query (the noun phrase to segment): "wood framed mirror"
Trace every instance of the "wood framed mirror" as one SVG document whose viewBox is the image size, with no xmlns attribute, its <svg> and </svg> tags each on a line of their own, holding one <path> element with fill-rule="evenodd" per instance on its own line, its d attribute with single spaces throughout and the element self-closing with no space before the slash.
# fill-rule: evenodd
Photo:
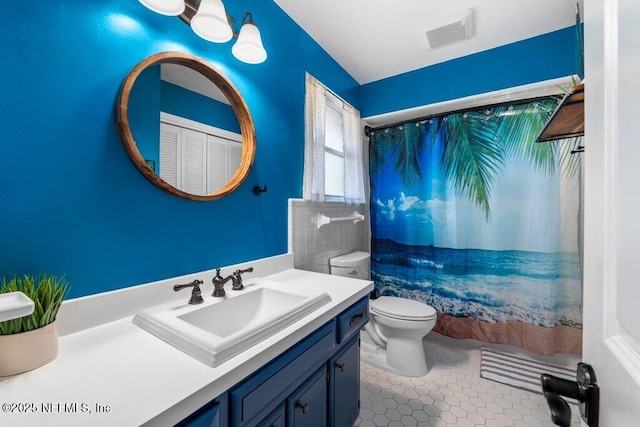
<svg viewBox="0 0 640 427">
<path fill-rule="evenodd" d="M 126 77 L 121 87 L 116 104 L 116 116 L 118 132 L 124 149 L 135 166 L 150 182 L 167 193 L 186 199 L 203 201 L 221 198 L 236 190 L 247 177 L 253 165 L 256 143 L 254 124 L 244 99 L 228 78 L 206 61 L 196 56 L 180 52 L 163 52 L 148 57 L 135 66 Z"/>
</svg>

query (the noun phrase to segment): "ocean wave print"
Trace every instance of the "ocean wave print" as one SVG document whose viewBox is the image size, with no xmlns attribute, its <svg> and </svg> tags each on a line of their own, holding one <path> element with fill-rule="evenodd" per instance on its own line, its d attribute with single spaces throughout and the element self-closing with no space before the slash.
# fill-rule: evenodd
<svg viewBox="0 0 640 427">
<path fill-rule="evenodd" d="M 557 278 L 552 280 L 520 276 L 520 277 L 493 275 L 468 275 L 463 277 L 443 274 L 437 275 L 422 274 L 408 271 L 403 274 L 385 274 L 379 267 L 371 272 L 377 289 L 383 289 L 383 294 L 404 297 L 422 301 L 434 307 L 438 312 L 459 317 L 464 316 L 490 322 L 517 321 L 540 326 L 551 327 L 562 324 L 581 328 L 582 314 L 580 284 L 578 280 L 567 278 Z"/>
</svg>

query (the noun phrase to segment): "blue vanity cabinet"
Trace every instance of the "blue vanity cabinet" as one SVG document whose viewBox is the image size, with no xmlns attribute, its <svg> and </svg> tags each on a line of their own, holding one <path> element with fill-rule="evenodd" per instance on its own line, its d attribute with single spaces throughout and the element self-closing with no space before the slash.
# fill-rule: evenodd
<svg viewBox="0 0 640 427">
<path fill-rule="evenodd" d="M 344 349 L 338 352 L 329 362 L 330 375 L 329 388 L 330 409 L 329 414 L 329 427 L 342 427 L 353 426 L 359 414 L 360 380 L 360 342 L 359 335 L 344 345 Z"/>
<path fill-rule="evenodd" d="M 179 424 L 183 426 L 244 427 L 351 427 L 358 416 L 359 404 L 359 331 L 368 320 L 368 297 L 364 297 L 247 378 Z"/>
<path fill-rule="evenodd" d="M 252 427 L 258 425 L 276 408 L 309 379 L 311 375 L 319 369 L 325 366 L 329 358 L 334 354 L 336 345 L 335 326 L 336 321 L 332 320 L 295 345 L 282 355 L 230 390 L 230 422 L 232 427 Z"/>
</svg>

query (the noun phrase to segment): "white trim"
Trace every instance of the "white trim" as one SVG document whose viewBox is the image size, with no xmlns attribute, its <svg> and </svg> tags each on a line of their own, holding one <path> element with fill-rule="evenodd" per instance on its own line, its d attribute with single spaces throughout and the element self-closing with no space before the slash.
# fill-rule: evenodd
<svg viewBox="0 0 640 427">
<path fill-rule="evenodd" d="M 604 340 L 611 353 L 620 363 L 636 383 L 640 384 L 640 354 L 635 349 L 633 343 L 636 341 L 629 335 L 618 335 Z"/>
<path fill-rule="evenodd" d="M 556 95 L 560 94 L 562 87 L 569 87 L 573 86 L 572 78 L 576 76 L 569 76 L 500 90 L 416 107 L 367 117 L 362 119 L 368 126 L 377 127 L 425 116 L 434 115 L 463 109 L 479 107 L 485 105 L 493 104 L 531 98 Z"/>
<path fill-rule="evenodd" d="M 237 133 L 226 130 L 188 119 L 164 112 L 160 112 L 160 121 L 168 124 L 201 132 L 233 141 L 242 143 L 242 135 Z"/>
<path fill-rule="evenodd" d="M 618 113 L 617 109 L 619 100 L 618 75 L 618 23 L 616 2 L 611 2 L 610 7 L 606 8 L 604 18 L 605 33 L 607 36 L 604 40 L 604 72 L 603 87 L 604 97 L 602 122 L 604 135 L 602 165 L 603 163 L 603 181 L 604 191 L 602 203 L 604 219 L 603 224 L 603 261 L 604 287 L 605 291 L 603 301 L 603 328 L 605 343 L 612 348 L 608 339 L 613 338 L 619 341 L 621 332 L 621 326 L 617 318 L 618 302 L 618 273 L 617 269 L 618 259 L 617 253 L 618 245 L 617 216 L 618 205 L 617 162 L 618 128 Z M 615 356 L 622 362 L 623 358 L 614 352 Z"/>
</svg>

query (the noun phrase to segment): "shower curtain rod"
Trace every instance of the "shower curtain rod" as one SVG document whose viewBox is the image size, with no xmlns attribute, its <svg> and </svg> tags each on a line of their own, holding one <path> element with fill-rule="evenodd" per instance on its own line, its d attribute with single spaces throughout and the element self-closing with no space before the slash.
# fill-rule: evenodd
<svg viewBox="0 0 640 427">
<path fill-rule="evenodd" d="M 436 117 L 446 115 L 463 113 L 508 105 L 519 105 L 546 99 L 553 97 L 553 95 L 548 95 L 546 96 L 542 96 L 517 100 L 498 102 L 475 107 L 464 108 L 440 113 L 427 115 L 412 119 L 405 120 L 386 125 L 375 127 L 365 126 L 364 130 L 367 137 L 370 137 L 372 132 L 390 128 L 392 127 L 404 125 L 404 124 L 417 122 L 430 119 Z"/>
</svg>

